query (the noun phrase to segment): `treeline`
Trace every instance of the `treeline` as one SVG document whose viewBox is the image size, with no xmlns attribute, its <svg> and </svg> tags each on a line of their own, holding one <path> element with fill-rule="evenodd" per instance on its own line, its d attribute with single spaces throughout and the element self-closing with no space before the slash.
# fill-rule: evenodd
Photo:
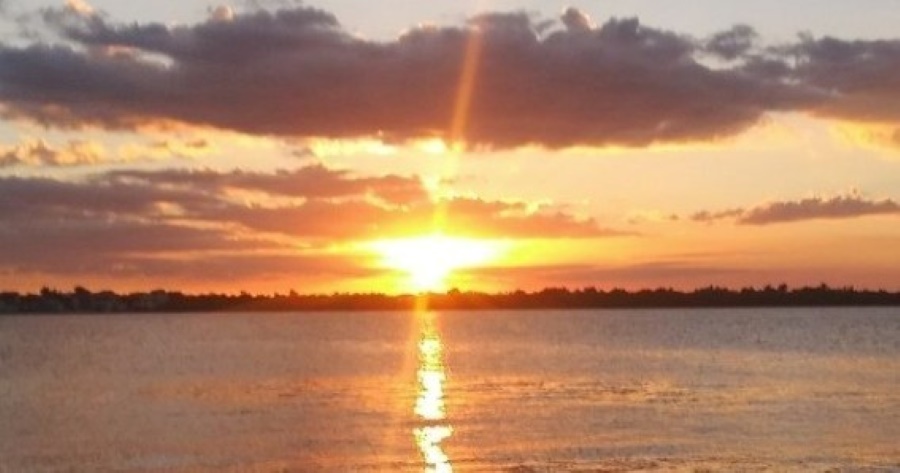
<svg viewBox="0 0 900 473">
<path fill-rule="evenodd" d="M 292 291 L 288 294 L 254 295 L 244 292 L 237 294 L 190 294 L 161 290 L 124 294 L 107 291 L 93 292 L 80 286 L 68 293 L 44 287 L 37 294 L 0 293 L 0 313 L 109 313 L 164 312 L 255 311 L 349 311 L 372 310 L 409 310 L 426 304 L 431 310 L 537 309 L 564 308 L 766 307 L 833 306 L 885 306 L 900 305 L 900 292 L 860 290 L 851 287 L 833 288 L 824 285 L 790 289 L 785 285 L 773 287 L 733 289 L 712 286 L 689 291 L 680 291 L 668 288 L 628 291 L 621 289 L 602 290 L 594 287 L 572 290 L 565 288 L 548 288 L 533 292 L 518 291 L 501 293 L 463 292 L 458 290 L 420 295 L 389 295 L 374 293 L 339 293 L 327 295 L 303 295 Z"/>
</svg>

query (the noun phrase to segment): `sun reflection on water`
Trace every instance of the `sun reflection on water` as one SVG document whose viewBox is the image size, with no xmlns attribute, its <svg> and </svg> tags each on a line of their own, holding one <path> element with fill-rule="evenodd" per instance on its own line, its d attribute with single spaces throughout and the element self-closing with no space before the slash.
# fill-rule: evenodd
<svg viewBox="0 0 900 473">
<path fill-rule="evenodd" d="M 444 386 L 446 381 L 446 375 L 443 360 L 443 344 L 434 323 L 434 313 L 419 313 L 422 325 L 422 331 L 418 345 L 419 368 L 417 372 L 418 382 L 418 394 L 413 411 L 423 422 L 413 432 L 417 446 L 424 460 L 425 473 L 439 473 L 452 472 L 452 466 L 449 458 L 440 444 L 452 435 L 453 429 L 446 420 L 446 412 Z"/>
</svg>

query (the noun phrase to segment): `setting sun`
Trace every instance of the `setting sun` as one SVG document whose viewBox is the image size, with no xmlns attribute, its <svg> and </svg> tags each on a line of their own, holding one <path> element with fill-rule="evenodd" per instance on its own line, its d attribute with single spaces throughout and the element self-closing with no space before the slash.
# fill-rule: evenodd
<svg viewBox="0 0 900 473">
<path fill-rule="evenodd" d="M 467 238 L 451 237 L 437 234 L 419 237 L 376 241 L 370 246 L 381 255 L 384 266 L 408 273 L 410 289 L 418 291 L 435 291 L 444 290 L 447 278 L 456 269 L 478 266 L 497 258 L 502 251 L 502 244 L 497 242 Z"/>
</svg>

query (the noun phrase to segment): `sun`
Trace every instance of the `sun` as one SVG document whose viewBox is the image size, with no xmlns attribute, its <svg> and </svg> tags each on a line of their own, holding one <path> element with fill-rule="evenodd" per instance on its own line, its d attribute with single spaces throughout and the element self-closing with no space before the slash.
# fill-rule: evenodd
<svg viewBox="0 0 900 473">
<path fill-rule="evenodd" d="M 372 249 L 381 255 L 383 266 L 408 273 L 410 289 L 417 291 L 441 291 L 446 289 L 445 285 L 448 277 L 454 270 L 482 265 L 498 257 L 503 247 L 499 242 L 468 238 L 452 237 L 437 234 L 425 236 L 376 241 L 371 244 Z"/>
</svg>

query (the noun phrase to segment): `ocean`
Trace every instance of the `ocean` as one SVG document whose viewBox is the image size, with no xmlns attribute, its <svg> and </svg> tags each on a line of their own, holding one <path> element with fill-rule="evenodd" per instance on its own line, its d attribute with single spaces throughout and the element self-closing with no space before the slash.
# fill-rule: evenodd
<svg viewBox="0 0 900 473">
<path fill-rule="evenodd" d="M 410 472 L 811 471 L 900 471 L 900 308 L 565 310 L 456 312 L 244 313 L 0 316 L 0 472 L 354 472 Z"/>
</svg>

